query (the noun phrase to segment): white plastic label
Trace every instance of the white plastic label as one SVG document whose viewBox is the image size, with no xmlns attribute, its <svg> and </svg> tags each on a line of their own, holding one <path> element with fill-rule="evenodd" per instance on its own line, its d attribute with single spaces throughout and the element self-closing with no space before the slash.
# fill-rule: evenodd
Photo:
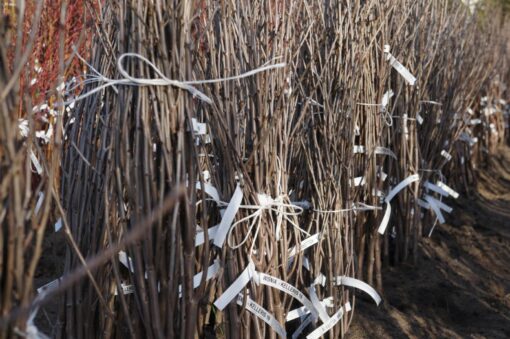
<svg viewBox="0 0 510 339">
<path fill-rule="evenodd" d="M 242 290 L 250 281 L 256 272 L 254 264 L 251 261 L 248 266 L 241 274 L 233 283 L 214 303 L 215 307 L 219 309 L 219 310 L 223 310 Z"/>
<path fill-rule="evenodd" d="M 210 196 L 214 201 L 219 202 L 220 202 L 220 198 L 217 190 L 213 185 L 204 182 L 203 184 L 204 192 Z M 197 182 L 196 184 L 196 188 L 197 190 L 201 190 L 202 186 L 200 182 Z"/>
<path fill-rule="evenodd" d="M 422 125 L 424 121 L 423 117 L 418 113 L 416 115 L 416 120 L 418 123 L 418 124 Z"/>
<path fill-rule="evenodd" d="M 436 185 L 445 191 L 451 196 L 455 199 L 456 199 L 459 197 L 459 193 L 454 190 L 453 189 L 442 182 L 441 181 L 437 181 Z"/>
<path fill-rule="evenodd" d="M 40 293 L 52 290 L 58 287 L 62 279 L 63 278 L 59 278 L 57 279 L 52 281 L 38 288 L 37 291 L 40 295 Z"/>
<path fill-rule="evenodd" d="M 297 248 L 299 248 L 299 252 L 301 252 L 314 245 L 319 242 L 320 238 L 320 233 L 316 233 L 302 241 L 301 242 L 299 246 L 295 246 L 290 249 L 289 252 L 289 257 L 291 258 L 297 254 L 298 252 Z"/>
<path fill-rule="evenodd" d="M 35 168 L 37 173 L 40 175 L 43 173 L 43 169 L 40 163 L 34 153 L 31 150 L 30 155 L 31 161 Z"/>
<path fill-rule="evenodd" d="M 205 235 L 203 231 L 202 232 L 198 232 L 196 235 L 195 242 L 195 247 L 202 245 L 205 241 Z M 207 230 L 209 240 L 210 240 L 214 239 L 219 225 L 215 225 L 217 226 L 212 227 Z"/>
<path fill-rule="evenodd" d="M 359 177 L 355 177 L 350 183 L 350 185 L 356 187 L 365 185 L 366 182 L 365 177 L 361 176 Z"/>
<path fill-rule="evenodd" d="M 391 150 L 387 148 L 378 146 L 378 147 L 375 148 L 375 154 L 378 155 L 387 155 L 397 160 L 397 157 L 395 153 Z"/>
<path fill-rule="evenodd" d="M 426 181 L 424 185 L 424 187 L 443 196 L 447 197 L 449 195 L 448 192 L 447 192 L 440 187 L 428 181 Z"/>
<path fill-rule="evenodd" d="M 366 293 L 374 300 L 377 305 L 379 305 L 382 299 L 376 291 L 376 290 L 366 283 L 360 280 L 350 277 L 343 276 L 339 276 L 335 278 L 335 283 L 336 285 L 340 285 L 347 286 L 362 290 Z"/>
<path fill-rule="evenodd" d="M 362 145 L 354 145 L 353 148 L 353 153 L 356 154 L 364 154 L 365 152 L 365 147 Z"/>
<path fill-rule="evenodd" d="M 450 161 L 452 159 L 452 155 L 445 150 L 442 150 L 441 152 L 441 156 L 442 156 L 448 161 Z"/>
<path fill-rule="evenodd" d="M 441 209 L 445 210 L 449 214 L 452 210 L 453 209 L 440 201 L 428 195 L 425 195 L 425 199 L 429 204 L 433 211 L 434 211 L 439 222 L 442 224 L 445 222 L 444 216 L 442 214 Z"/>
<path fill-rule="evenodd" d="M 298 318 L 301 318 L 311 313 L 310 312 L 305 306 L 303 306 L 296 309 L 292 310 L 288 312 L 286 318 L 286 322 L 288 322 L 294 320 Z M 334 298 L 331 297 L 327 298 L 323 299 L 325 300 L 320 301 L 321 306 L 323 307 L 327 307 L 332 308 L 334 305 L 333 299 Z"/>
<path fill-rule="evenodd" d="M 195 135 L 205 135 L 207 132 L 207 124 L 205 123 L 200 123 L 196 118 L 192 118 L 193 131 Z"/>
<path fill-rule="evenodd" d="M 326 333 L 332 328 L 340 321 L 346 311 L 347 312 L 351 310 L 351 308 L 350 303 L 346 303 L 343 307 L 338 310 L 330 319 L 315 330 L 306 337 L 308 339 L 317 339 L 324 335 Z"/>
<path fill-rule="evenodd" d="M 318 297 L 314 286 L 309 286 L 309 291 L 310 299 L 314 307 L 317 311 L 319 315 L 319 317 L 323 322 L 327 322 L 330 318 L 324 306 L 320 301 Z"/>
<path fill-rule="evenodd" d="M 405 79 L 408 84 L 412 86 L 416 84 L 416 79 L 405 66 L 403 66 L 394 56 L 389 53 L 387 53 L 387 59 L 392 67 Z"/>
<path fill-rule="evenodd" d="M 311 315 L 307 317 L 306 317 L 304 321 L 303 321 L 293 334 L 292 337 L 292 339 L 297 339 L 306 327 L 313 321 L 313 317 Z"/>
<path fill-rule="evenodd" d="M 220 268 L 220 263 L 218 259 L 215 259 L 214 263 L 208 267 L 205 280 L 208 281 L 213 278 L 217 275 Z M 200 273 L 195 274 L 193 278 L 193 287 L 194 289 L 200 286 L 200 285 L 202 278 L 203 272 L 198 272 Z M 182 295 L 182 287 L 183 286 L 179 285 L 179 297 L 183 296 Z"/>
<path fill-rule="evenodd" d="M 390 89 L 384 94 L 382 98 L 381 105 L 383 111 L 385 110 L 389 102 L 390 98 L 394 96 L 394 92 Z"/>
<path fill-rule="evenodd" d="M 318 315 L 317 311 L 310 300 L 301 292 L 296 288 L 288 283 L 280 279 L 270 275 L 263 273 L 259 273 L 259 282 L 264 285 L 276 288 L 283 292 L 288 294 L 302 303 L 306 307 L 309 309 L 314 317 L 315 319 Z M 322 322 L 324 320 L 321 318 Z"/>
<path fill-rule="evenodd" d="M 134 273 L 134 266 L 131 258 L 127 256 L 126 252 L 120 250 L 118 255 L 120 263 L 121 263 L 132 272 Z"/>
<path fill-rule="evenodd" d="M 62 218 L 59 218 L 55 224 L 54 227 L 55 232 L 57 232 L 62 228 L 63 224 Z"/>
<path fill-rule="evenodd" d="M 414 182 L 419 181 L 419 174 L 415 174 L 408 177 L 402 181 L 394 188 L 389 192 L 385 199 L 386 206 L 386 210 L 384 216 L 378 229 L 378 233 L 384 234 L 388 224 L 391 213 L 391 207 L 390 203 L 394 196 L 407 186 Z"/>
<path fill-rule="evenodd" d="M 214 239 L 214 245 L 221 248 L 223 245 L 226 238 L 228 232 L 235 218 L 235 216 L 241 204 L 243 197 L 243 192 L 240 186 L 238 184 L 234 193 L 227 207 L 220 224 L 217 230 L 216 235 Z"/>
<path fill-rule="evenodd" d="M 284 328 L 276 319 L 271 313 L 251 299 L 247 295 L 246 309 L 255 315 L 260 319 L 265 322 L 277 333 L 283 338 L 287 338 L 287 334 Z M 243 305 L 243 295 L 239 294 L 237 298 L 237 304 L 241 306 Z"/>
</svg>

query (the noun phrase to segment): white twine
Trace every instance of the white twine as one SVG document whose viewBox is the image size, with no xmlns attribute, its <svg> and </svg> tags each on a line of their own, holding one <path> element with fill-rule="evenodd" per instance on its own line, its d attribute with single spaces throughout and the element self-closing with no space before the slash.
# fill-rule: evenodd
<svg viewBox="0 0 510 339">
<path fill-rule="evenodd" d="M 194 85 L 209 84 L 222 82 L 236 80 L 252 76 L 258 73 L 274 69 L 285 67 L 286 63 L 269 64 L 270 61 L 258 68 L 238 75 L 216 79 L 189 81 L 180 81 L 171 79 L 165 76 L 159 68 L 153 63 L 145 57 L 137 53 L 123 53 L 117 60 L 117 69 L 123 78 L 119 79 L 110 79 L 101 74 L 91 65 L 85 61 L 82 57 L 77 54 L 80 59 L 98 76 L 93 79 L 88 79 L 89 83 L 94 81 L 105 83 L 65 103 L 65 105 L 82 100 L 106 88 L 111 87 L 116 91 L 116 86 L 171 86 L 180 88 L 186 90 L 191 93 L 193 97 L 197 97 L 201 100 L 211 104 L 212 100 L 205 94 L 194 87 Z M 150 67 L 160 78 L 139 78 L 131 76 L 126 70 L 123 65 L 124 58 L 134 58 L 138 59 Z"/>
<path fill-rule="evenodd" d="M 324 214 L 330 213 L 334 214 L 335 213 L 342 213 L 354 211 L 365 211 L 378 210 L 382 210 L 382 207 L 378 206 L 374 206 L 368 205 L 364 203 L 358 202 L 359 203 L 354 203 L 352 208 L 343 209 L 331 210 L 327 210 L 313 209 L 314 212 L 321 213 L 326 213 Z"/>
<path fill-rule="evenodd" d="M 254 210 L 254 212 L 232 224 L 227 237 L 227 243 L 232 249 L 236 249 L 245 244 L 254 227 L 256 228 L 252 244 L 250 250 L 250 256 L 253 251 L 254 245 L 260 229 L 260 224 L 264 211 L 275 212 L 279 218 L 278 222 L 280 223 L 284 219 L 300 232 L 310 236 L 310 234 L 293 221 L 291 217 L 300 215 L 303 211 L 301 207 L 288 202 L 288 197 L 283 194 L 274 199 L 267 195 L 263 194 L 258 194 L 259 205 L 242 205 L 238 208 L 248 210 Z M 248 230 L 242 241 L 235 245 L 232 240 L 232 233 L 237 226 L 250 220 L 251 220 Z"/>
</svg>

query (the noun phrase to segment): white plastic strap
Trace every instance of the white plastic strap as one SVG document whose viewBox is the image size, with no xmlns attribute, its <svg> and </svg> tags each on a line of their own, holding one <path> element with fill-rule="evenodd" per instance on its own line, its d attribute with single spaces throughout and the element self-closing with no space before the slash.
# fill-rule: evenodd
<svg viewBox="0 0 510 339">
<path fill-rule="evenodd" d="M 418 113 L 416 115 L 416 121 L 421 125 L 422 125 L 424 120 L 422 116 Z"/>
<path fill-rule="evenodd" d="M 310 312 L 305 306 L 301 306 L 301 307 L 295 309 L 288 312 L 286 318 L 286 322 L 288 322 L 294 320 L 298 318 L 301 318 L 309 314 L 310 314 Z M 325 298 L 324 300 L 320 301 L 320 303 L 323 307 L 327 307 L 331 308 L 334 306 L 333 297 L 328 297 L 330 298 Z"/>
<path fill-rule="evenodd" d="M 455 199 L 456 199 L 459 197 L 459 193 L 452 189 L 452 188 L 448 186 L 444 183 L 440 181 L 437 181 L 436 185 L 445 191 L 451 196 Z"/>
<path fill-rule="evenodd" d="M 205 241 L 205 235 L 203 231 L 202 232 L 198 232 L 196 235 L 195 242 L 195 247 L 202 245 Z M 217 226 L 212 227 L 207 230 L 209 240 L 211 240 L 215 238 L 217 230 L 219 226 L 220 225 L 215 225 Z"/>
<path fill-rule="evenodd" d="M 442 225 L 445 221 L 444 217 L 441 211 L 441 209 L 445 210 L 449 214 L 452 210 L 453 209 L 440 201 L 428 195 L 425 195 L 425 199 L 429 204 L 432 209 L 436 215 L 437 219 Z"/>
<path fill-rule="evenodd" d="M 416 83 L 416 79 L 405 66 L 404 66 L 389 52 L 390 46 L 385 44 L 384 48 L 384 52 L 388 55 L 386 55 L 387 62 L 388 60 L 390 64 L 397 72 L 399 72 L 401 76 L 403 76 L 407 83 L 411 85 L 412 86 Z"/>
<path fill-rule="evenodd" d="M 256 273 L 255 267 L 253 263 L 254 262 L 250 262 L 248 266 L 234 282 L 229 287 L 214 303 L 215 307 L 219 309 L 219 310 L 223 310 L 242 290 L 250 281 Z"/>
<path fill-rule="evenodd" d="M 389 192 L 385 199 L 386 202 L 390 202 L 396 194 L 397 194 L 404 188 L 414 182 L 419 181 L 419 174 L 415 174 L 408 177 L 402 181 L 394 188 Z"/>
<path fill-rule="evenodd" d="M 287 333 L 283 327 L 270 312 L 254 301 L 247 295 L 246 309 L 255 315 L 260 319 L 266 323 L 277 333 L 283 338 L 287 338 Z M 239 294 L 237 298 L 237 304 L 241 306 L 243 305 L 243 295 Z"/>
<path fill-rule="evenodd" d="M 317 311 L 321 320 L 321 321 L 325 322 L 329 320 L 330 318 L 324 306 L 321 302 L 318 297 L 314 286 L 309 286 L 309 291 L 310 299 L 314 307 Z"/>
<path fill-rule="evenodd" d="M 354 145 L 353 148 L 353 153 L 356 154 L 364 154 L 365 152 L 365 147 L 362 145 Z"/>
<path fill-rule="evenodd" d="M 227 207 L 220 224 L 217 230 L 216 235 L 214 239 L 214 245 L 221 248 L 225 241 L 228 232 L 235 218 L 235 216 L 241 204 L 243 197 L 243 192 L 240 186 L 238 184 L 234 193 Z M 237 295 L 237 293 L 233 296 Z"/>
<path fill-rule="evenodd" d="M 215 259 L 214 263 L 208 267 L 208 268 L 206 272 L 206 279 L 204 280 L 208 281 L 213 278 L 218 274 L 220 267 L 220 263 L 218 259 Z M 200 272 L 193 276 L 193 287 L 194 289 L 200 286 L 200 285 L 202 278 L 203 272 Z M 182 287 L 183 286 L 179 285 L 179 297 L 183 296 L 182 295 Z"/>
<path fill-rule="evenodd" d="M 288 294 L 302 303 L 306 307 L 309 309 L 314 317 L 315 319 L 318 315 L 317 311 L 310 300 L 301 292 L 296 288 L 288 283 L 280 279 L 270 275 L 263 273 L 258 273 L 259 277 L 259 283 L 268 286 L 276 288 L 283 292 Z M 322 322 L 324 320 L 321 318 Z"/>
<path fill-rule="evenodd" d="M 310 315 L 305 318 L 300 325 L 293 334 L 292 337 L 292 339 L 297 339 L 307 326 L 313 321 L 313 317 Z"/>
<path fill-rule="evenodd" d="M 59 218 L 56 222 L 54 226 L 55 233 L 56 232 L 57 232 L 62 228 L 63 224 L 62 218 Z"/>
<path fill-rule="evenodd" d="M 214 201 L 219 202 L 221 201 L 217 190 L 213 185 L 204 182 L 203 184 L 204 192 L 210 196 Z M 196 184 L 196 188 L 197 190 L 201 190 L 202 186 L 200 182 L 197 182 Z"/>
<path fill-rule="evenodd" d="M 40 175 L 43 173 L 43 169 L 39 161 L 33 152 L 31 150 L 30 155 L 31 161 L 35 168 L 37 173 Z"/>
<path fill-rule="evenodd" d="M 218 274 L 220 267 L 220 263 L 218 259 L 215 259 L 214 263 L 208 267 L 206 274 L 206 279 L 204 280 L 208 281 L 213 278 Z M 202 279 L 203 272 L 198 272 L 193 278 L 193 287 L 195 288 L 199 287 Z"/>
<path fill-rule="evenodd" d="M 133 273 L 134 273 L 134 266 L 131 258 L 127 256 L 126 252 L 124 251 L 119 251 L 119 253 L 118 255 L 120 263 L 121 263 Z"/>
<path fill-rule="evenodd" d="M 205 123 L 200 123 L 196 118 L 192 118 L 192 122 L 193 130 L 194 134 L 198 136 L 199 135 L 203 135 L 207 134 L 207 124 Z"/>
<path fill-rule="evenodd" d="M 315 278 L 313 284 L 311 285 L 320 285 L 325 286 L 326 280 L 327 280 L 325 276 L 321 273 L 319 273 L 319 275 Z M 311 271 L 310 266 L 311 268 L 311 264 L 308 258 L 305 256 L 303 259 L 302 263 L 303 267 L 309 271 Z M 293 258 L 294 257 L 290 258 L 293 259 Z M 291 260 L 288 261 L 291 262 Z"/>
<path fill-rule="evenodd" d="M 374 151 L 376 155 L 387 155 L 393 158 L 393 159 L 397 160 L 397 156 L 396 155 L 391 149 L 383 147 L 377 146 Z"/>
<path fill-rule="evenodd" d="M 419 174 L 415 174 L 408 177 L 399 183 L 396 187 L 391 190 L 385 198 L 386 210 L 383 218 L 378 230 L 379 234 L 384 234 L 388 224 L 391 213 L 391 207 L 390 203 L 394 196 L 407 186 L 414 182 L 419 181 Z"/>
<path fill-rule="evenodd" d="M 34 214 L 36 214 L 37 215 L 42 205 L 44 198 L 44 194 L 43 192 L 39 192 L 38 197 L 38 199 L 35 206 L 34 210 Z"/>
<path fill-rule="evenodd" d="M 374 300 L 377 305 L 379 305 L 381 301 L 382 300 L 380 296 L 376 291 L 376 290 L 366 283 L 360 280 L 350 277 L 343 276 L 339 276 L 335 278 L 335 283 L 336 285 L 340 285 L 347 286 L 362 290 L 366 293 Z"/>
<path fill-rule="evenodd" d="M 446 197 L 450 194 L 440 187 L 428 181 L 426 181 L 424 185 L 424 187 L 441 195 Z"/>
<path fill-rule="evenodd" d="M 448 161 L 450 161 L 452 159 L 452 155 L 445 150 L 442 150 L 441 152 L 441 156 L 442 156 Z"/>
<path fill-rule="evenodd" d="M 121 283 L 122 294 L 125 295 L 131 294 L 134 293 L 135 290 L 134 285 L 130 284 L 129 285 L 127 284 Z M 114 296 L 118 295 L 118 291 L 119 290 L 115 289 Z"/>
<path fill-rule="evenodd" d="M 350 181 L 350 186 L 352 186 L 356 187 L 365 185 L 366 182 L 365 177 L 361 176 L 360 177 L 356 177 Z"/>
<path fill-rule="evenodd" d="M 390 89 L 383 95 L 381 103 L 382 110 L 385 110 L 387 106 L 389 103 L 390 98 L 394 96 L 394 92 Z"/>
<path fill-rule="evenodd" d="M 377 175 L 381 180 L 382 181 L 384 182 L 386 179 L 388 175 L 383 171 L 382 166 L 377 166 L 377 171 L 376 169 Z"/>
<path fill-rule="evenodd" d="M 36 289 L 39 294 L 45 292 L 50 291 L 58 287 L 59 286 L 62 279 L 63 278 L 59 278 L 57 279 L 52 281 Z"/>
<path fill-rule="evenodd" d="M 386 203 L 386 207 L 384 215 L 380 225 L 378 229 L 378 233 L 383 235 L 388 225 L 391 214 L 391 205 L 390 203 Z"/>
<path fill-rule="evenodd" d="M 422 207 L 422 208 L 429 209 L 430 209 L 430 204 L 429 204 L 421 199 L 418 198 L 416 201 L 418 205 Z"/>
<path fill-rule="evenodd" d="M 427 201 L 431 200 L 441 209 L 448 213 L 451 213 L 453 210 L 453 208 L 447 205 L 441 201 L 429 196 L 429 200 L 427 200 Z M 425 199 L 427 197 L 426 195 Z"/>
<path fill-rule="evenodd" d="M 408 140 L 409 136 L 408 121 L 408 114 L 403 114 L 402 119 L 403 129 L 406 140 Z"/>
<path fill-rule="evenodd" d="M 346 312 L 350 311 L 351 309 L 350 303 L 346 303 L 343 307 L 338 310 L 330 319 L 315 330 L 306 337 L 308 339 L 317 339 L 324 335 L 326 333 L 338 323 Z"/>
<path fill-rule="evenodd" d="M 291 258 L 295 256 L 298 252 L 302 252 L 308 248 L 314 245 L 319 242 L 320 238 L 320 233 L 317 233 L 309 237 L 304 240 L 297 246 L 292 247 L 289 251 L 289 258 Z M 299 251 L 298 250 L 299 247 Z"/>
</svg>

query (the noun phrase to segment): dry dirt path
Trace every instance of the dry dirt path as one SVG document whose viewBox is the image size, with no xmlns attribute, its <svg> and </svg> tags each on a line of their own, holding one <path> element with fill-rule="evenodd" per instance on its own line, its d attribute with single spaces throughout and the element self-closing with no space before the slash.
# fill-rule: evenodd
<svg viewBox="0 0 510 339">
<path fill-rule="evenodd" d="M 420 249 L 421 260 L 417 266 L 402 266 L 387 269 L 384 275 L 384 303 L 378 308 L 367 300 L 356 302 L 356 312 L 352 326 L 349 331 L 347 339 L 377 338 L 510 338 L 510 148 L 502 148 L 480 175 L 475 195 L 469 198 L 460 198 L 455 203 L 449 202 L 455 208 L 446 225 L 439 225 L 431 238 L 424 239 Z"/>
</svg>

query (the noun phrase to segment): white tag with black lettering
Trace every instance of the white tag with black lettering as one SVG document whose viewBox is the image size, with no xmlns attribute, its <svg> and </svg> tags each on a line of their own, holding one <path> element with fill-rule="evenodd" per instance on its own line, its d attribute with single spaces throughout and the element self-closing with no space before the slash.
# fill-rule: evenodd
<svg viewBox="0 0 510 339">
<path fill-rule="evenodd" d="M 276 288 L 283 292 L 288 294 L 302 303 L 306 307 L 309 309 L 314 317 L 318 317 L 318 312 L 314 307 L 311 301 L 301 292 L 296 288 L 288 283 L 280 279 L 270 275 L 263 273 L 258 273 L 259 277 L 259 283 L 268 286 Z M 322 322 L 324 320 L 321 318 Z"/>
<path fill-rule="evenodd" d="M 338 310 L 330 319 L 315 330 L 306 337 L 308 339 L 317 339 L 324 335 L 326 333 L 338 323 L 346 312 L 350 311 L 351 309 L 350 303 L 346 303 L 343 307 Z"/>
<path fill-rule="evenodd" d="M 277 333 L 283 338 L 287 338 L 287 334 L 284 328 L 276 319 L 271 313 L 251 299 L 249 296 L 247 296 L 246 309 L 255 315 L 260 319 L 266 323 Z M 239 294 L 237 298 L 237 304 L 243 307 L 243 295 Z"/>
</svg>

